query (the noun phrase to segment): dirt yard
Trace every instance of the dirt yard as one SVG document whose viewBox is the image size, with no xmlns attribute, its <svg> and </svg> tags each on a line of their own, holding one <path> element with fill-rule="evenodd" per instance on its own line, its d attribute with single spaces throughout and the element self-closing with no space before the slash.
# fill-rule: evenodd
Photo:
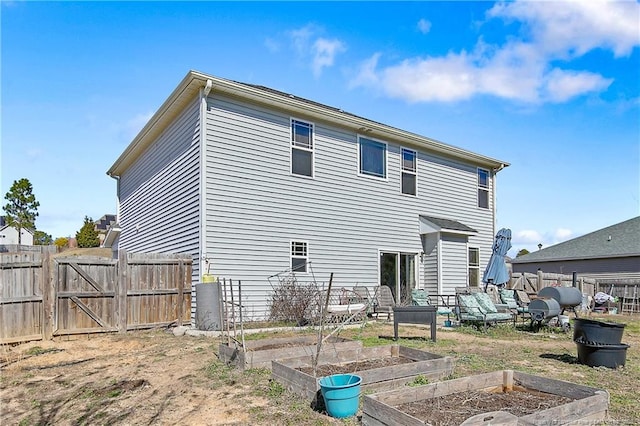
<svg viewBox="0 0 640 426">
<path fill-rule="evenodd" d="M 13 346 L 2 346 L 0 352 L 1 378 L 0 382 L 1 414 L 0 423 L 10 425 L 52 424 L 61 425 L 98 424 L 149 425 L 314 424 L 359 424 L 359 419 L 337 420 L 312 410 L 309 402 L 287 392 L 277 383 L 270 380 L 270 372 L 266 370 L 248 370 L 244 372 L 228 367 L 217 359 L 218 338 L 174 336 L 170 329 L 98 336 L 78 336 L 70 340 L 34 342 Z M 624 341 L 630 345 L 626 368 L 617 370 L 591 368 L 576 364 L 576 347 L 568 334 L 542 331 L 537 334 L 511 331 L 484 334 L 453 329 L 439 330 L 437 344 L 426 339 L 427 330 L 412 326 L 400 327 L 401 344 L 456 358 L 455 377 L 505 368 L 512 368 L 607 389 L 612 395 L 611 418 L 621 424 L 638 424 L 636 388 L 640 373 L 640 334 L 637 325 L 625 332 Z M 345 330 L 340 337 L 362 339 L 366 345 L 391 344 L 392 324 L 371 324 L 364 330 Z"/>
</svg>

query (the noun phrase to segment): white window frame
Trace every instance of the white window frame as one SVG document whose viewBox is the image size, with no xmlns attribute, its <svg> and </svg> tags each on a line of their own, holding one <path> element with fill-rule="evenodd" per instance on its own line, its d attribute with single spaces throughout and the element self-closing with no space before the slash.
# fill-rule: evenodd
<svg viewBox="0 0 640 426">
<path fill-rule="evenodd" d="M 480 247 L 468 246 L 467 249 L 467 285 L 470 287 L 480 287 L 481 278 L 480 273 Z M 470 250 L 475 250 L 477 254 L 478 265 L 472 265 L 470 261 Z M 469 273 L 472 268 L 477 271 L 477 281 L 474 285 L 470 282 L 471 278 L 471 274 Z"/>
<path fill-rule="evenodd" d="M 357 156 L 357 161 L 358 175 L 361 176 L 374 179 L 386 181 L 388 180 L 388 143 L 386 142 L 369 137 L 368 136 L 358 135 L 357 140 L 358 141 L 357 148 L 358 149 Z M 384 145 L 384 176 L 379 176 L 375 174 L 363 172 L 361 166 L 361 144 L 363 139 L 379 144 Z"/>
<path fill-rule="evenodd" d="M 400 191 L 402 195 L 413 197 L 417 197 L 418 193 L 418 178 L 417 174 L 418 164 L 418 154 L 416 150 L 408 148 L 401 147 L 400 154 L 400 166 L 401 171 L 400 180 Z M 405 173 L 410 174 L 415 176 L 415 194 L 412 194 L 403 192 L 403 178 Z M 413 153 L 414 157 L 414 170 L 405 169 L 404 158 L 405 152 L 409 152 Z"/>
<path fill-rule="evenodd" d="M 289 128 L 290 134 L 289 141 L 290 139 L 290 174 L 293 176 L 313 179 L 315 175 L 315 124 L 309 121 L 300 119 L 294 117 L 290 117 L 290 124 Z M 293 158 L 294 150 L 299 150 L 309 152 L 311 153 L 311 175 L 299 174 L 293 172 Z M 309 145 L 311 146 L 298 145 L 294 138 L 294 126 L 295 122 L 309 127 Z"/>
<path fill-rule="evenodd" d="M 484 209 L 489 209 L 491 204 L 490 199 L 490 182 L 491 176 L 489 170 L 481 168 L 477 168 L 477 191 L 476 195 L 477 199 L 477 207 Z M 488 206 L 484 207 L 480 205 L 480 191 L 485 191 L 487 195 L 487 205 Z M 480 176 L 481 172 L 486 173 L 486 178 L 487 182 L 486 185 L 482 185 L 480 181 Z"/>
<path fill-rule="evenodd" d="M 309 245 L 308 241 L 300 240 L 290 240 L 289 244 L 290 262 L 290 268 L 292 272 L 297 273 L 305 274 L 309 272 L 308 268 L 309 256 Z M 305 270 L 303 271 L 294 270 L 293 261 L 294 257 L 296 259 L 305 259 L 305 264 L 304 265 Z M 304 249 L 304 255 L 297 254 L 294 250 L 294 244 L 298 244 L 303 245 Z"/>
</svg>

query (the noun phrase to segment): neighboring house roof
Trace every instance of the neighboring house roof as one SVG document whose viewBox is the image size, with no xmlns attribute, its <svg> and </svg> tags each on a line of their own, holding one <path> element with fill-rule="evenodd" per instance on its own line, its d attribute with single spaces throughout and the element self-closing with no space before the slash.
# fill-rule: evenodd
<svg viewBox="0 0 640 426">
<path fill-rule="evenodd" d="M 301 114 L 364 134 L 404 144 L 411 144 L 447 157 L 469 162 L 498 171 L 510 164 L 428 138 L 347 113 L 342 110 L 262 86 L 241 83 L 208 75 L 195 71 L 189 71 L 182 81 L 106 173 L 111 176 L 120 176 L 156 139 L 164 130 L 198 95 L 201 89 L 207 87 L 216 92 L 252 103 L 270 106 L 296 114 Z"/>
<path fill-rule="evenodd" d="M 107 232 L 110 226 L 116 222 L 116 215 L 112 214 L 107 214 L 102 217 L 102 218 L 95 222 L 95 229 L 98 231 L 105 233 Z"/>
<path fill-rule="evenodd" d="M 455 220 L 450 219 L 433 217 L 424 215 L 420 215 L 420 233 L 441 232 L 464 234 L 470 235 L 471 234 L 476 234 L 479 232 L 474 229 Z"/>
<path fill-rule="evenodd" d="M 634 218 L 564 242 L 514 259 L 511 263 L 528 263 L 563 260 L 640 256 L 640 216 Z"/>
</svg>

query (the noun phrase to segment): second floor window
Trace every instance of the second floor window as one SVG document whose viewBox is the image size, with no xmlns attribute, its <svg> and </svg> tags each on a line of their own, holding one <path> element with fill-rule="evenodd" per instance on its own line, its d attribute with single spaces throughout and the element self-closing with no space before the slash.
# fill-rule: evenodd
<svg viewBox="0 0 640 426">
<path fill-rule="evenodd" d="M 386 178 L 386 159 L 387 145 L 384 143 L 365 138 L 359 138 L 359 173 L 363 175 L 367 175 L 382 178 Z"/>
<path fill-rule="evenodd" d="M 402 161 L 401 189 L 402 193 L 415 196 L 417 193 L 416 189 L 417 185 L 417 174 L 416 151 L 404 148 L 401 149 Z"/>
<path fill-rule="evenodd" d="M 291 121 L 291 174 L 298 175 L 313 177 L 313 151 L 314 147 L 313 138 L 313 124 L 293 119 Z"/>
<path fill-rule="evenodd" d="M 484 169 L 478 169 L 478 207 L 489 209 L 489 171 Z"/>
</svg>

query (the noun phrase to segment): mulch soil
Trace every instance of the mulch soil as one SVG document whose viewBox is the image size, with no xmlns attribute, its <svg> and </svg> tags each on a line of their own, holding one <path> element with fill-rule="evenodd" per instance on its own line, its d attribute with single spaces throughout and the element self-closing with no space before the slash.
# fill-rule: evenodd
<svg viewBox="0 0 640 426">
<path fill-rule="evenodd" d="M 369 370 L 377 368 L 387 367 L 414 362 L 413 360 L 403 357 L 390 357 L 383 358 L 371 359 L 343 364 L 329 364 L 317 366 L 316 377 L 322 377 L 337 374 L 343 374 L 356 373 L 359 371 Z M 301 367 L 297 369 L 307 374 L 313 375 L 313 367 Z"/>
<path fill-rule="evenodd" d="M 469 418 L 479 414 L 497 411 L 505 411 L 519 417 L 572 402 L 572 399 L 542 392 L 519 390 L 514 390 L 508 393 L 481 391 L 468 391 L 429 399 L 400 405 L 395 408 L 407 414 L 436 426 L 459 425 Z"/>
</svg>

